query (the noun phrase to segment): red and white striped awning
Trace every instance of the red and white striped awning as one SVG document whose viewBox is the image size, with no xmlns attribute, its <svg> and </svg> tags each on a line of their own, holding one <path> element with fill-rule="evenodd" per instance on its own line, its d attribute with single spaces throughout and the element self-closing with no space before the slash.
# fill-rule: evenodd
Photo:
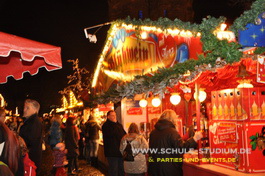
<svg viewBox="0 0 265 176">
<path fill-rule="evenodd" d="M 17 80 L 23 78 L 23 73 L 28 72 L 32 75 L 34 75 L 38 73 L 39 68 L 45 67 L 47 71 L 57 70 L 62 68 L 61 53 L 61 48 L 59 47 L 31 40 L 13 35 L 2 32 L 0 32 L 0 83 L 6 83 L 8 77 L 13 77 Z"/>
</svg>

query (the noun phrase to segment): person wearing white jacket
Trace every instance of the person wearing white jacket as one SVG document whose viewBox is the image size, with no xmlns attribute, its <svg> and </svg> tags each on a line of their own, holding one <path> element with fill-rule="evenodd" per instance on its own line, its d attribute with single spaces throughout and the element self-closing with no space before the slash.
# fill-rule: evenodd
<svg viewBox="0 0 265 176">
<path fill-rule="evenodd" d="M 145 138 L 141 135 L 139 133 L 139 129 L 136 123 L 131 123 L 128 130 L 128 134 L 125 135 L 122 139 L 120 145 L 120 150 L 122 154 L 127 145 L 127 141 L 129 141 L 131 144 L 133 153 L 134 159 L 134 161 L 124 161 L 124 169 L 126 176 L 144 176 L 147 171 L 147 165 L 145 153 L 141 153 L 140 150 L 144 151 L 148 149 L 148 143 Z"/>
</svg>

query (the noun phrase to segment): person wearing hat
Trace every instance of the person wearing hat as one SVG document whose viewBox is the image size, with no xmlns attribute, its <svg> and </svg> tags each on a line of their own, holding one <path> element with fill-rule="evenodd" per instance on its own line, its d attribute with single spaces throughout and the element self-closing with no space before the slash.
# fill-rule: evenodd
<svg viewBox="0 0 265 176">
<path fill-rule="evenodd" d="M 57 143 L 53 149 L 54 162 L 53 167 L 53 174 L 56 175 L 65 176 L 67 175 L 64 166 L 68 164 L 68 162 L 66 158 L 67 149 L 66 151 L 65 146 L 65 144 L 63 143 Z"/>
</svg>

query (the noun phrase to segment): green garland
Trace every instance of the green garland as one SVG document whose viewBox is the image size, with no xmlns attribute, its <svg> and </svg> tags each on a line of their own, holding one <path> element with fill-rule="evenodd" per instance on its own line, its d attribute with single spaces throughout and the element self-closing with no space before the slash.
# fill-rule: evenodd
<svg viewBox="0 0 265 176">
<path fill-rule="evenodd" d="M 238 18 L 233 22 L 233 26 L 232 24 L 230 31 L 231 29 L 237 35 L 239 30 L 244 30 L 246 25 L 249 23 L 255 23 L 256 18 L 263 12 L 265 11 L 265 0 L 255 0 L 252 5 L 250 10 L 246 11 Z"/>
<path fill-rule="evenodd" d="M 182 77 L 182 76 L 187 70 L 191 71 L 193 76 L 202 71 L 216 67 L 215 63 L 217 58 L 219 57 L 225 60 L 225 62 L 230 64 L 239 61 L 243 54 L 240 50 L 241 45 L 236 42 L 229 42 L 226 40 L 218 40 L 213 32 L 220 24 L 225 22 L 225 17 L 215 18 L 209 16 L 203 20 L 201 24 L 192 24 L 189 22 L 183 22 L 178 19 L 172 20 L 165 18 L 160 18 L 156 21 L 151 21 L 150 19 L 140 20 L 130 19 L 130 17 L 124 20 L 118 20 L 113 23 L 109 31 L 111 31 L 114 24 L 117 25 L 121 25 L 122 23 L 135 25 L 136 26 L 155 26 L 162 29 L 175 28 L 191 31 L 194 35 L 200 32 L 201 34 L 201 41 L 203 44 L 203 49 L 204 53 L 198 56 L 198 60 L 191 59 L 183 63 L 179 63 L 169 68 L 159 68 L 157 72 L 151 77 L 144 75 L 136 76 L 132 82 L 118 84 L 116 88 L 111 88 L 106 92 L 96 97 L 96 101 L 99 103 L 117 102 L 126 97 L 129 98 L 133 98 L 135 94 L 137 94 L 153 92 L 155 94 L 164 93 L 167 86 L 172 86 L 178 82 Z M 254 23 L 259 14 L 265 11 L 265 0 L 257 0 L 252 5 L 251 10 L 247 11 L 236 20 L 230 29 L 236 34 L 238 30 L 242 30 L 249 23 Z M 256 50 L 261 53 L 265 52 L 265 48 Z"/>
</svg>

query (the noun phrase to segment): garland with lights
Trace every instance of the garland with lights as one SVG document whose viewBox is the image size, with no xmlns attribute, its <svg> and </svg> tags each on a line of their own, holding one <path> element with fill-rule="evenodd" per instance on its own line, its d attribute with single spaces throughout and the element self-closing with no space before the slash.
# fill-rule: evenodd
<svg viewBox="0 0 265 176">
<path fill-rule="evenodd" d="M 150 19 L 138 20 L 128 18 L 124 20 L 118 20 L 112 23 L 111 29 L 108 31 L 112 31 L 113 26 L 120 26 L 124 23 L 128 25 L 135 25 L 136 33 L 140 26 L 155 26 L 164 30 L 171 28 L 177 28 L 181 30 L 189 30 L 193 35 L 197 35 L 197 33 L 201 33 L 201 41 L 203 44 L 203 49 L 204 53 L 198 56 L 198 60 L 191 59 L 182 63 L 175 64 L 173 67 L 167 68 L 159 68 L 153 76 L 140 75 L 135 77 L 133 81 L 126 83 L 121 82 L 114 88 L 110 88 L 107 92 L 95 97 L 98 104 L 105 104 L 111 101 L 115 103 L 120 101 L 124 98 L 133 98 L 135 94 L 139 94 L 144 93 L 148 95 L 151 91 L 154 94 L 162 94 L 166 91 L 166 87 L 171 87 L 173 86 L 183 79 L 183 74 L 188 70 L 192 73 L 186 78 L 189 80 L 193 80 L 201 72 L 209 70 L 213 71 L 217 68 L 224 66 L 226 64 L 231 64 L 240 60 L 244 54 L 240 51 L 241 45 L 236 42 L 229 42 L 226 40 L 220 40 L 212 33 L 221 23 L 225 22 L 225 17 L 216 18 L 209 16 L 203 19 L 201 24 L 192 24 L 189 22 L 183 22 L 177 18 L 173 21 L 166 18 L 159 18 L 158 21 L 151 21 Z M 244 29 L 247 23 L 254 23 L 259 14 L 265 11 L 265 0 L 257 0 L 252 5 L 250 10 L 243 13 L 233 24 L 230 29 L 238 36 L 238 30 Z M 256 53 L 265 53 L 265 48 L 257 49 Z M 221 63 L 216 61 L 222 59 Z"/>
</svg>

